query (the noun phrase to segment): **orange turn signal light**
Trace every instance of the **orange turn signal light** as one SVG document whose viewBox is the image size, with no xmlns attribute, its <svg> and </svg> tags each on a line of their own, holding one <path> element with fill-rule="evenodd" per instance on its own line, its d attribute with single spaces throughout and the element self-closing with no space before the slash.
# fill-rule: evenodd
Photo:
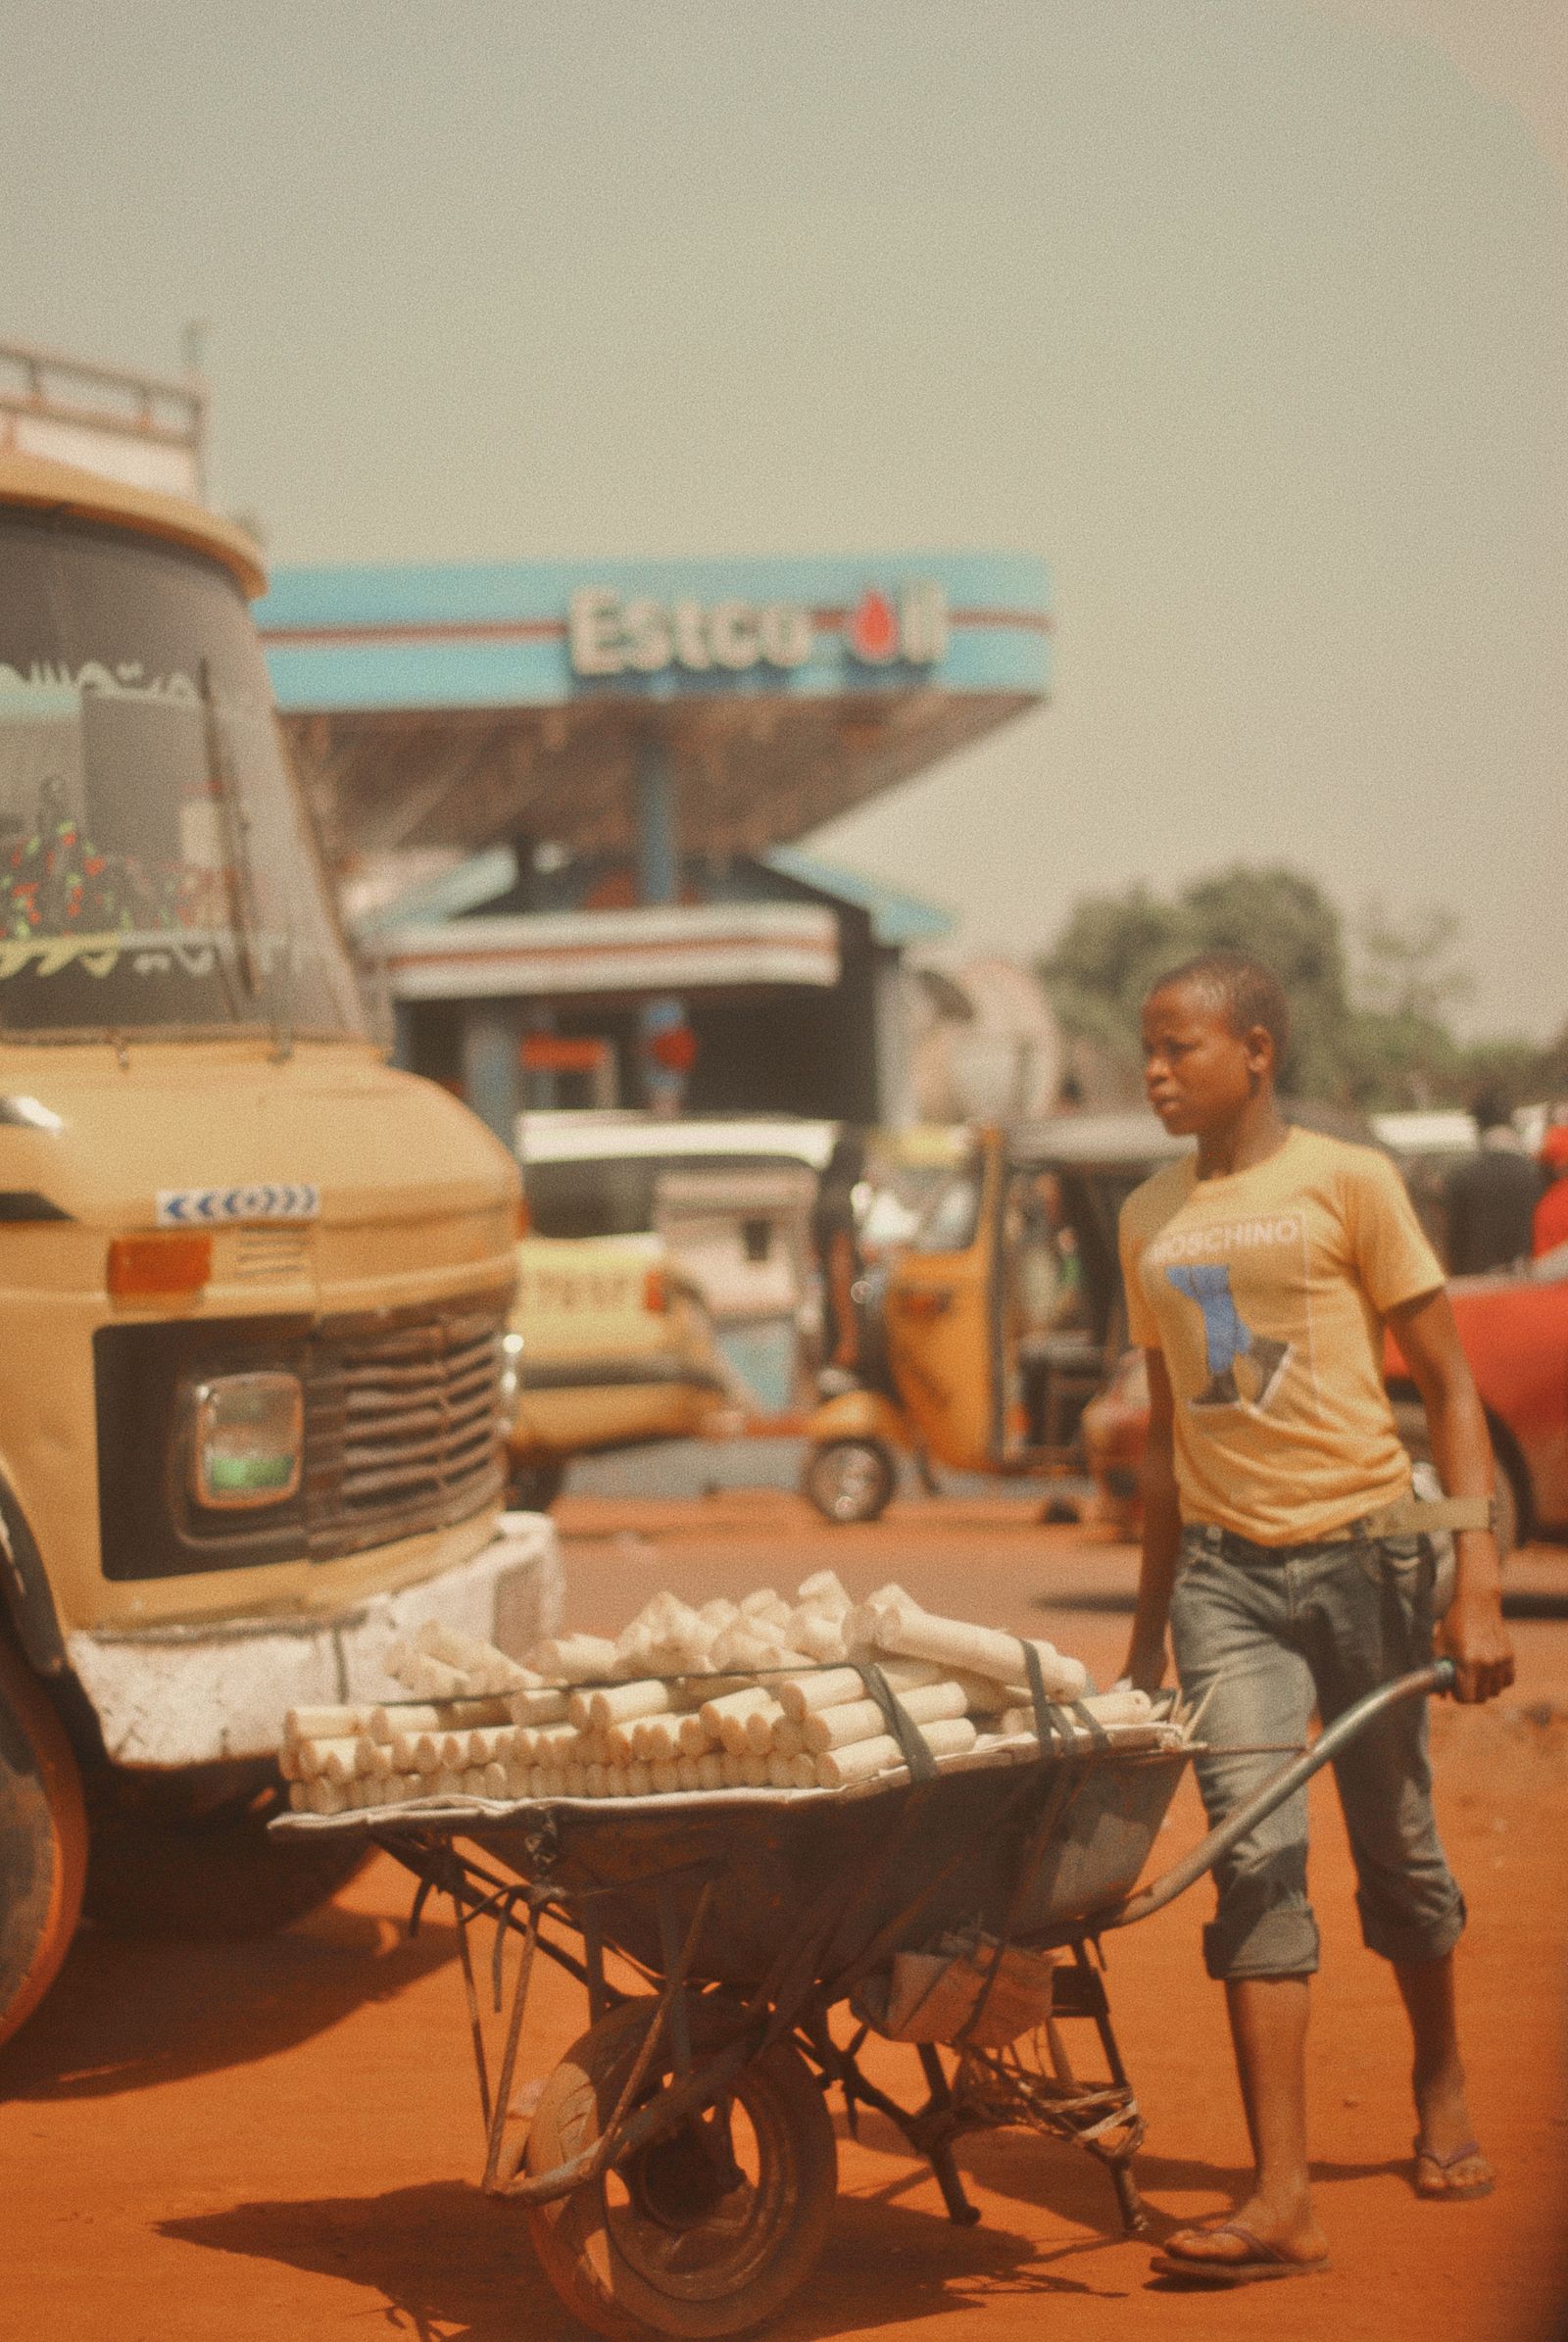
<svg viewBox="0 0 1568 2342">
<path fill-rule="evenodd" d="M 514 1206 L 514 1233 L 518 1239 L 527 1237 L 531 1233 L 532 1222 L 530 1209 L 525 1195 L 519 1195 Z"/>
<path fill-rule="evenodd" d="M 106 1285 L 112 1297 L 132 1298 L 193 1293 L 205 1286 L 211 1275 L 213 1247 L 212 1236 L 179 1232 L 119 1237 L 110 1242 Z"/>
<path fill-rule="evenodd" d="M 670 1291 L 664 1272 L 657 1267 L 647 1271 L 644 1282 L 643 1307 L 646 1313 L 660 1315 L 666 1313 L 670 1307 Z"/>
</svg>

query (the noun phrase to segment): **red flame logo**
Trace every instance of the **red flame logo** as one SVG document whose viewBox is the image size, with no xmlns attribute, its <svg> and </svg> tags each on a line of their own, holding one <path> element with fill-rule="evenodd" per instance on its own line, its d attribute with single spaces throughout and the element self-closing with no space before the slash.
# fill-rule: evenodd
<svg viewBox="0 0 1568 2342">
<path fill-rule="evenodd" d="M 894 658 L 898 650 L 899 630 L 894 607 L 883 594 L 873 588 L 866 591 L 851 616 L 848 629 L 849 647 L 856 658 L 867 663 L 885 663 Z"/>
</svg>

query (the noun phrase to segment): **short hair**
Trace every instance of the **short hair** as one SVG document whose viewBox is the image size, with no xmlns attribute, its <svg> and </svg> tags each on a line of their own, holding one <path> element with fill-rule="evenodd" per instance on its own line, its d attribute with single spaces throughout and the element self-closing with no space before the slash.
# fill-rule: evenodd
<svg viewBox="0 0 1568 2342">
<path fill-rule="evenodd" d="M 1145 1000 L 1180 984 L 1201 994 L 1212 1008 L 1223 1014 L 1238 1038 L 1259 1025 L 1268 1032 L 1274 1043 L 1277 1062 L 1283 1060 L 1290 1042 L 1291 1022 L 1289 1002 L 1279 976 L 1267 963 L 1242 952 L 1220 950 L 1200 953 L 1161 974 L 1149 988 Z"/>
</svg>

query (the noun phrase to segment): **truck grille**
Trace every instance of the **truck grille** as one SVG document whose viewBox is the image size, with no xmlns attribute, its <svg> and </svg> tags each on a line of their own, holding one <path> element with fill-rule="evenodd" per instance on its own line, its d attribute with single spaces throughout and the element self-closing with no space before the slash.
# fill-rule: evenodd
<svg viewBox="0 0 1568 2342">
<path fill-rule="evenodd" d="M 313 1343 L 307 1382 L 305 1502 L 311 1552 L 321 1558 L 466 1519 L 498 1493 L 502 1485 L 498 1417 L 503 1316 L 497 1311 L 471 1311 L 370 1324 L 363 1331 L 327 1331 Z"/>
<path fill-rule="evenodd" d="M 102 1567 L 109 1580 L 145 1580 L 296 1560 L 327 1561 L 467 1521 L 501 1496 L 504 1478 L 499 1404 L 507 1296 L 497 1293 L 381 1315 L 332 1318 L 250 1317 L 99 1329 L 94 1336 Z M 305 1465 L 301 1488 L 293 1499 L 255 1514 L 204 1512 L 191 1500 L 189 1442 L 193 1386 L 214 1376 L 270 1369 L 299 1374 L 305 1390 Z"/>
</svg>

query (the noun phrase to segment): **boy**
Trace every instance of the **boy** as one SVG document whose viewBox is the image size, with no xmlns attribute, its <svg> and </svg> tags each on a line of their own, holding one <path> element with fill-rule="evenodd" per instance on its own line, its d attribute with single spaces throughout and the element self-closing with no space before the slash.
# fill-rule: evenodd
<svg viewBox="0 0 1568 2342">
<path fill-rule="evenodd" d="M 1216 951 L 1185 963 L 1154 984 L 1143 1010 L 1147 1094 L 1168 1132 L 1197 1137 L 1197 1154 L 1163 1168 L 1127 1199 L 1120 1240 L 1132 1336 L 1147 1351 L 1152 1398 L 1143 1560 L 1127 1674 L 1147 1689 L 1162 1680 L 1167 1620 L 1186 1696 L 1207 1700 L 1199 1776 L 1211 1825 L 1236 1808 L 1280 1763 L 1248 1748 L 1304 1741 L 1314 1704 L 1326 1723 L 1373 1685 L 1429 1662 L 1435 1567 L 1429 1539 L 1408 1530 L 1409 1469 L 1381 1381 L 1382 1327 L 1388 1321 L 1426 1404 L 1434 1458 L 1454 1516 L 1486 1523 L 1494 1482 L 1489 1438 L 1438 1266 L 1393 1167 L 1379 1153 L 1287 1125 L 1275 1102 L 1274 1076 L 1288 1040 L 1288 1005 L 1274 972 L 1244 955 Z M 1317 1933 L 1305 1893 L 1306 1803 L 1303 1791 L 1244 1839 L 1217 1869 L 1218 1906 L 1203 1942 L 1208 1973 L 1223 1980 L 1256 2172 L 1250 2196 L 1223 2223 L 1174 2234 L 1154 2266 L 1189 2282 L 1229 2285 L 1321 2269 L 1328 2253 L 1308 2196 L 1304 2062 L 1308 1977 L 1317 1968 Z M 1471 2132 L 1454 2023 L 1452 1953 L 1465 1914 L 1432 1823 L 1424 1704 L 1399 1704 L 1345 1750 L 1334 1768 L 1356 1865 L 1363 1938 L 1393 1964 L 1414 2039 L 1416 2190 L 1429 2197 L 1468 2198 L 1490 2190 L 1494 2176 Z M 1456 1665 L 1461 1700 L 1488 1700 L 1513 1681 L 1493 1530 L 1469 1525 L 1456 1534 L 1457 1586 L 1436 1640 Z"/>
</svg>

